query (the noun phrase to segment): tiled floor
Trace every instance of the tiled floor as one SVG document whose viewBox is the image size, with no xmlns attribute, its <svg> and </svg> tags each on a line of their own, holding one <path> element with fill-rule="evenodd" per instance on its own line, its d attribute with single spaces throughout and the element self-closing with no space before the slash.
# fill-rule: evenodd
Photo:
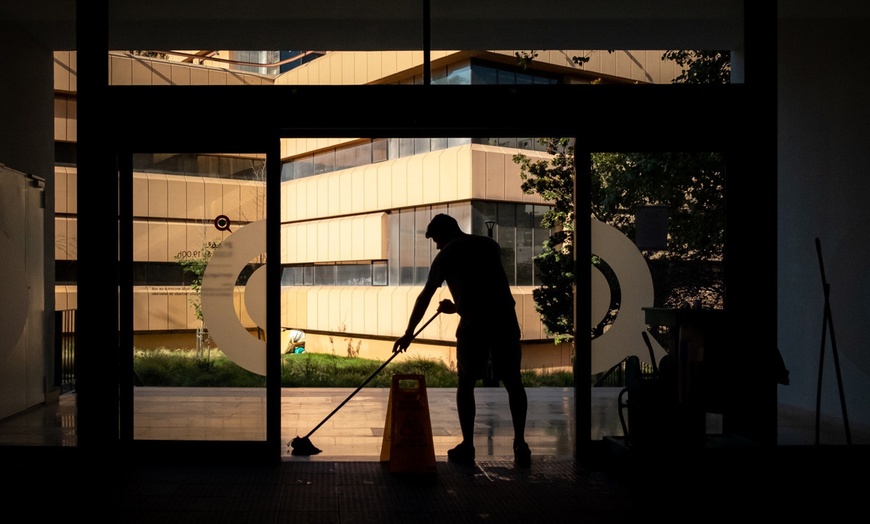
<svg viewBox="0 0 870 524">
<path fill-rule="evenodd" d="M 265 433 L 265 403 L 262 390 L 253 389 L 181 388 L 135 388 L 134 434 L 137 439 L 218 440 L 263 440 Z M 282 401 L 282 438 L 289 444 L 294 438 L 311 434 L 308 439 L 323 452 L 304 460 L 380 460 L 389 394 L 389 388 L 364 388 L 349 398 L 355 388 L 312 388 L 308 389 L 285 389 Z M 571 459 L 574 447 L 574 393 L 572 388 L 528 388 L 529 404 L 526 436 L 534 455 L 552 458 Z M 67 393 L 55 404 L 38 407 L 0 422 L 0 445 L 28 445 L 75 446 L 75 395 Z M 502 459 L 512 457 L 513 431 L 504 388 L 477 388 L 476 393 L 477 407 L 475 451 L 480 458 Z M 434 454 L 439 460 L 446 459 L 447 450 L 460 441 L 454 388 L 426 388 Z M 598 407 L 595 430 L 600 436 L 622 433 L 615 407 L 617 388 L 598 388 L 594 403 Z M 288 445 L 284 450 L 285 460 L 300 460 L 291 455 L 292 448 Z M 345 400 L 345 405 L 330 415 Z"/>
<path fill-rule="evenodd" d="M 389 390 L 362 390 L 310 437 L 323 453 L 310 457 L 287 457 L 277 465 L 224 464 L 218 456 L 212 465 L 115 461 L 107 452 L 76 453 L 75 395 L 64 395 L 56 402 L 0 422 L 0 475 L 4 480 L 4 500 L 33 519 L 127 523 L 425 523 L 634 523 L 643 519 L 663 519 L 673 523 L 706 521 L 731 522 L 748 518 L 803 519 L 808 515 L 851 516 L 863 510 L 865 488 L 859 477 L 868 461 L 866 431 L 853 432 L 854 446 L 721 447 L 703 450 L 653 449 L 639 456 L 599 453 L 600 463 L 571 461 L 574 404 L 572 390 L 528 389 L 530 400 L 528 436 L 533 452 L 532 468 L 517 468 L 510 459 L 506 399 L 503 389 L 478 390 L 477 460 L 473 466 L 460 466 L 445 460 L 446 449 L 456 441 L 457 427 L 451 389 L 427 391 L 437 460 L 435 472 L 425 475 L 394 474 L 378 459 Z M 179 438 L 214 435 L 246 425 L 233 415 L 261 410 L 256 394 L 222 397 L 215 392 L 137 390 L 137 425 L 143 430 L 170 431 Z M 283 437 L 289 440 L 312 429 L 350 394 L 352 389 L 285 391 Z M 615 390 L 600 390 L 593 402 L 593 425 L 601 435 L 621 431 L 615 407 Z M 805 413 L 789 412 L 785 432 L 790 439 L 812 441 L 814 420 Z M 822 439 L 836 439 L 843 427 L 828 420 Z M 200 432 L 216 420 L 211 432 Z"/>
<path fill-rule="evenodd" d="M 389 389 L 364 388 L 347 401 L 354 388 L 285 389 L 282 402 L 282 437 L 286 442 L 315 430 L 309 440 L 324 452 L 306 460 L 378 460 L 381 449 Z M 264 434 L 264 404 L 262 391 L 249 389 L 136 388 L 136 439 L 262 439 Z M 570 458 L 575 444 L 574 393 L 572 388 L 528 388 L 529 408 L 527 423 L 527 437 L 535 455 L 556 458 Z M 66 393 L 56 402 L 37 406 L 0 422 L 0 446 L 77 446 L 75 393 Z M 511 456 L 511 429 L 506 392 L 501 388 L 477 388 L 476 395 L 478 405 L 476 437 L 477 456 L 498 459 Z M 459 430 L 454 401 L 455 388 L 427 388 L 427 394 L 435 454 L 440 459 L 446 458 L 446 451 L 458 441 Z M 778 411 L 778 445 L 812 445 L 816 443 L 815 417 L 813 413 L 781 405 Z M 593 440 L 623 434 L 616 403 L 619 388 L 593 388 L 592 419 Z M 824 416 L 820 421 L 819 443 L 825 445 L 846 445 L 846 433 L 842 419 Z M 852 444 L 870 445 L 870 428 L 853 423 L 848 428 Z M 708 432 L 714 434 L 722 423 L 712 414 L 708 419 Z M 294 460 L 288 445 L 284 450 L 286 460 Z M 346 404 L 329 416 L 346 399 Z"/>
</svg>

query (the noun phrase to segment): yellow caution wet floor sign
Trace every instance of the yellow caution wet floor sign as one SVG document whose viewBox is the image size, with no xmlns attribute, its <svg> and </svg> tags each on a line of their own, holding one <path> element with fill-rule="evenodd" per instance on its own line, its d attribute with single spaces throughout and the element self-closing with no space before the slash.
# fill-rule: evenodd
<svg viewBox="0 0 870 524">
<path fill-rule="evenodd" d="M 380 462 L 388 462 L 390 472 L 425 473 L 435 472 L 436 466 L 431 424 L 424 375 L 412 374 L 398 374 L 393 376 L 389 396 L 380 458 Z"/>
</svg>

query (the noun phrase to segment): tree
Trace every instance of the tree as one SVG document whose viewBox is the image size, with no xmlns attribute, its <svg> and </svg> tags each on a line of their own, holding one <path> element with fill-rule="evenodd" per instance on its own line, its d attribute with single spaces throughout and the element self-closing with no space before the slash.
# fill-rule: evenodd
<svg viewBox="0 0 870 524">
<path fill-rule="evenodd" d="M 194 311 L 196 317 L 200 322 L 200 326 L 197 330 L 197 357 L 201 359 L 205 350 L 210 357 L 210 346 L 201 306 L 202 279 L 209 261 L 215 250 L 219 246 L 219 242 L 204 242 L 200 251 L 184 252 L 176 255 L 175 259 L 182 267 L 185 274 L 191 275 L 192 279 L 190 286 L 192 293 L 188 300 Z"/>
<path fill-rule="evenodd" d="M 664 205 L 668 211 L 667 250 L 644 253 L 655 283 L 655 307 L 677 307 L 689 304 L 721 309 L 724 299 L 724 284 L 722 274 L 722 261 L 725 239 L 725 159 L 720 152 L 666 152 L 662 153 L 597 153 L 592 155 L 592 179 L 590 183 L 590 202 L 592 217 L 616 228 L 631 239 L 636 239 L 635 209 L 652 204 Z"/>
<path fill-rule="evenodd" d="M 724 286 L 721 270 L 725 225 L 724 200 L 725 167 L 723 154 L 712 152 L 695 153 L 596 153 L 592 155 L 592 179 L 590 183 L 590 204 L 593 217 L 615 227 L 632 239 L 635 235 L 634 210 L 643 205 L 662 204 L 669 209 L 668 228 L 669 246 L 666 252 L 646 253 L 656 287 L 655 305 L 659 307 L 678 307 L 686 303 L 720 307 L 724 298 Z M 546 330 L 559 342 L 573 339 L 573 286 L 575 282 L 572 238 L 574 219 L 574 148 L 568 138 L 541 138 L 553 159 L 534 162 L 519 153 L 512 158 L 521 167 L 522 189 L 528 194 L 536 193 L 555 206 L 544 217 L 543 226 L 556 229 L 534 261 L 541 284 L 532 294 Z M 717 51 L 669 51 L 663 53 L 662 60 L 674 60 L 684 70 L 673 83 L 728 83 L 730 78 L 730 53 Z M 538 53 L 532 51 L 515 53 L 520 67 L 526 69 Z M 619 304 L 613 303 L 607 319 L 591 331 L 594 338 L 611 319 Z M 591 262 L 606 275 L 613 275 L 606 263 L 593 256 Z M 583 57 L 574 57 L 575 63 L 582 63 Z M 618 292 L 612 297 L 615 302 L 619 300 Z"/>
<path fill-rule="evenodd" d="M 168 55 L 169 54 L 157 51 L 141 50 L 130 50 L 130 54 L 134 56 L 140 56 L 148 58 L 168 59 Z"/>
<path fill-rule="evenodd" d="M 593 176 L 590 182 L 590 202 L 593 217 L 615 227 L 631 238 L 635 238 L 634 210 L 644 205 L 655 204 L 665 205 L 669 211 L 668 230 L 668 255 L 688 260 L 715 259 L 722 256 L 724 245 L 724 200 L 725 168 L 723 154 L 714 152 L 684 153 L 678 152 L 646 153 L 597 153 L 593 155 Z"/>
<path fill-rule="evenodd" d="M 662 55 L 662 61 L 670 60 L 675 62 L 684 69 L 682 73 L 671 82 L 673 83 L 684 84 L 728 84 L 730 80 L 731 67 L 730 58 L 730 52 L 726 51 L 669 50 Z"/>
<path fill-rule="evenodd" d="M 724 157 L 718 153 L 667 153 L 596 153 L 592 155 L 592 177 L 590 181 L 590 204 L 591 216 L 616 228 L 631 239 L 635 238 L 634 212 L 638 207 L 649 204 L 663 204 L 669 209 L 668 226 L 669 245 L 666 251 L 645 254 L 656 286 L 655 307 L 678 307 L 687 302 L 713 307 L 721 306 L 724 294 L 721 272 L 721 259 L 724 248 L 725 211 L 724 206 Z M 553 158 L 546 160 L 532 161 L 523 154 L 516 154 L 512 160 L 520 165 L 523 191 L 528 194 L 538 193 L 544 200 L 553 203 L 553 208 L 543 216 L 542 226 L 556 229 L 544 244 L 542 253 L 533 259 L 541 285 L 533 291 L 536 308 L 548 333 L 558 342 L 571 340 L 573 336 L 573 286 L 575 282 L 572 237 L 575 217 L 574 200 L 574 146 L 568 138 L 542 138 Z M 591 263 L 597 265 L 605 275 L 611 274 L 605 262 L 593 257 Z M 618 311 L 618 303 L 613 303 L 610 311 Z M 602 330 L 600 326 L 593 330 L 592 337 Z M 620 300 L 617 292 L 613 301 Z"/>
<path fill-rule="evenodd" d="M 204 242 L 201 251 L 184 252 L 183 254 L 176 255 L 175 259 L 182 267 L 185 273 L 190 275 L 192 279 L 190 287 L 194 295 L 189 298 L 189 303 L 194 310 L 197 319 L 203 322 L 203 316 L 201 306 L 201 288 L 203 275 L 210 259 L 219 243 L 215 242 Z"/>
<path fill-rule="evenodd" d="M 570 341 L 574 338 L 573 317 L 574 305 L 573 301 L 574 269 L 573 240 L 575 213 L 573 190 L 574 184 L 574 151 L 572 141 L 567 138 L 544 138 L 539 141 L 547 146 L 547 152 L 554 156 L 549 160 L 532 161 L 523 154 L 514 154 L 513 161 L 521 166 L 522 191 L 528 194 L 537 194 L 555 205 L 542 216 L 542 226 L 556 230 L 544 243 L 542 252 L 533 259 L 541 285 L 532 291 L 536 310 L 540 314 L 546 331 L 555 338 L 556 342 Z"/>
</svg>

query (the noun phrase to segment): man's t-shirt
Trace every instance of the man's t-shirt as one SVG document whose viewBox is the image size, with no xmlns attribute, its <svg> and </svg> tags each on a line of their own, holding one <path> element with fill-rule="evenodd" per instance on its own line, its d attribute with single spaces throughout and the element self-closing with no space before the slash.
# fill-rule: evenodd
<svg viewBox="0 0 870 524">
<path fill-rule="evenodd" d="M 493 336 L 519 337 L 520 332 L 515 309 L 515 304 L 500 256 L 500 248 L 497 242 L 487 236 L 464 234 L 446 244 L 435 257 L 429 270 L 428 283 L 439 287 L 445 280 L 461 319 L 456 333 L 457 337 L 488 332 Z"/>
</svg>

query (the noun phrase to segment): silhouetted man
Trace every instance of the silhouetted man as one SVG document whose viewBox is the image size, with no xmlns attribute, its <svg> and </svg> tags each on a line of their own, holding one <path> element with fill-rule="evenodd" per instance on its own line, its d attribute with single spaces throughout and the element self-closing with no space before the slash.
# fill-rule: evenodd
<svg viewBox="0 0 870 524">
<path fill-rule="evenodd" d="M 446 281 L 453 300 L 441 300 L 437 310 L 443 313 L 459 313 L 460 319 L 456 332 L 457 344 L 458 382 L 456 401 L 463 442 L 447 452 L 450 460 L 467 464 L 473 463 L 475 456 L 473 439 L 476 408 L 474 389 L 477 381 L 485 378 L 488 362 L 491 358 L 494 378 L 502 382 L 508 394 L 514 432 L 514 458 L 519 467 L 529 467 L 531 454 L 524 437 L 527 409 L 527 398 L 521 376 L 521 365 L 520 329 L 508 281 L 501 262 L 499 244 L 489 237 L 464 233 L 454 218 L 445 214 L 437 214 L 429 223 L 425 236 L 432 239 L 440 251 L 433 260 L 425 286 L 417 298 L 404 335 L 395 342 L 393 352 L 405 351 L 412 341 L 415 328 L 423 317 L 436 290 Z"/>
</svg>

